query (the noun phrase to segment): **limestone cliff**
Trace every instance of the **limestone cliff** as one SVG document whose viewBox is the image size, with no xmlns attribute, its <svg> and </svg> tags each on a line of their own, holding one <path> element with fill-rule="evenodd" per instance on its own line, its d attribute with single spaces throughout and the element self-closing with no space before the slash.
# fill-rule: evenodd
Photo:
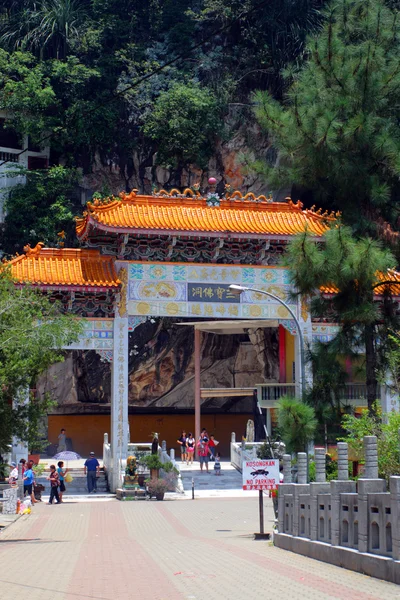
<svg viewBox="0 0 400 600">
<path fill-rule="evenodd" d="M 129 405 L 145 408 L 166 408 L 185 409 L 194 407 L 194 353 L 193 331 L 191 327 L 177 324 L 176 319 L 162 318 L 153 323 L 149 321 L 136 328 L 129 338 Z M 201 387 L 251 387 L 258 383 L 278 380 L 278 342 L 276 329 L 258 329 L 249 331 L 248 335 L 227 335 L 222 336 L 204 333 L 202 338 Z M 50 392 L 64 410 L 73 405 L 75 411 L 80 404 L 82 411 L 96 411 L 96 406 L 110 403 L 110 365 L 101 361 L 100 357 L 93 351 L 73 351 L 66 354 L 66 360 L 51 367 L 38 381 L 37 388 L 40 393 Z M 237 410 L 249 409 L 249 399 L 227 398 L 203 399 L 203 407 Z"/>
</svg>

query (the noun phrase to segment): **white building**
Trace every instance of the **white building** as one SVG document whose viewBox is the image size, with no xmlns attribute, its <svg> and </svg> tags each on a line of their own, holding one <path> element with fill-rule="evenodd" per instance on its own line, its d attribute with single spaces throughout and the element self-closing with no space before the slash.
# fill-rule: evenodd
<svg viewBox="0 0 400 600">
<path fill-rule="evenodd" d="M 48 168 L 50 147 L 40 148 L 31 144 L 28 136 L 23 136 L 22 140 L 14 130 L 6 126 L 6 120 L 9 116 L 6 112 L 0 110 L 0 224 L 4 221 L 5 214 L 4 205 L 6 199 L 10 188 L 21 183 L 25 183 L 26 178 L 22 175 L 15 175 L 19 166 L 29 170 L 40 169 L 44 169 Z"/>
</svg>

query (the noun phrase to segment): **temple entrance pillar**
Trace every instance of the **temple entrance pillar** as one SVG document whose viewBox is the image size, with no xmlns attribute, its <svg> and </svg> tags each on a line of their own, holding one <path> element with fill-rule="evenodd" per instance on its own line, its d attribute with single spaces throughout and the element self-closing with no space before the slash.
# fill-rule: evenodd
<svg viewBox="0 0 400 600">
<path fill-rule="evenodd" d="M 112 462 L 113 466 L 112 471 L 112 482 L 109 482 L 113 492 L 120 486 L 121 480 L 121 461 L 127 458 L 127 449 L 129 425 L 128 418 L 128 361 L 129 357 L 128 350 L 128 318 L 124 317 L 116 316 L 114 320 L 113 352 L 111 390 L 111 444 Z"/>
<path fill-rule="evenodd" d="M 13 435 L 12 444 L 12 460 L 18 464 L 22 458 L 28 461 L 28 446 L 25 440 L 21 440 L 14 436 Z M 29 404 L 30 399 L 29 394 L 29 388 L 25 389 L 21 389 L 19 397 L 13 400 L 13 406 L 15 407 L 18 405 L 25 405 Z"/>
<path fill-rule="evenodd" d="M 196 444 L 199 439 L 200 435 L 201 417 L 201 331 L 195 328 L 194 329 L 194 352 L 195 374 L 195 434 Z M 196 457 L 197 455 L 197 444 L 196 446 Z"/>
</svg>

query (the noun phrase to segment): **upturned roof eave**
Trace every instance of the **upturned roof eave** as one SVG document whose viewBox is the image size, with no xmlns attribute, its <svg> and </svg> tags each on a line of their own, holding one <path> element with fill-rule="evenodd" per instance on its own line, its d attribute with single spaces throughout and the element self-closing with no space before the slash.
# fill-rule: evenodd
<svg viewBox="0 0 400 600">
<path fill-rule="evenodd" d="M 85 225 L 81 233 L 77 233 L 78 240 L 90 237 L 90 229 L 102 231 L 113 234 L 150 235 L 181 236 L 188 237 L 209 237 L 221 239 L 256 239 L 278 241 L 290 241 L 294 236 L 299 234 L 301 231 L 291 234 L 255 233 L 230 231 L 194 230 L 172 229 L 137 228 L 113 226 L 107 225 L 96 220 L 92 215 L 88 215 Z M 322 241 L 324 236 L 314 234 L 309 238 L 314 241 Z"/>
</svg>

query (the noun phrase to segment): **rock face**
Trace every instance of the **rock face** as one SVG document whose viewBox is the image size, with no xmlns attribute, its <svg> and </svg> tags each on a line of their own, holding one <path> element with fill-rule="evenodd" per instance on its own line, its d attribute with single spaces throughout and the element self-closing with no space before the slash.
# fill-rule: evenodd
<svg viewBox="0 0 400 600">
<path fill-rule="evenodd" d="M 216 177 L 218 182 L 217 189 L 219 193 L 223 192 L 225 183 L 231 185 L 232 190 L 238 189 L 243 193 L 250 191 L 257 195 L 268 193 L 270 188 L 267 182 L 251 171 L 246 164 L 256 158 L 254 151 L 255 147 L 257 155 L 267 156 L 267 160 L 272 164 L 277 163 L 277 156 L 270 140 L 261 133 L 256 123 L 251 126 L 241 127 L 236 123 L 232 125 L 235 133 L 228 141 L 219 141 L 215 149 L 215 153 L 210 159 L 206 168 L 202 169 L 195 165 L 191 165 L 186 169 L 169 169 L 157 164 L 157 157 L 156 153 L 144 154 L 138 151 L 134 153 L 130 159 L 122 164 L 112 163 L 104 166 L 98 156 L 90 175 L 84 175 L 83 186 L 89 199 L 94 191 L 105 189 L 116 195 L 122 191 L 129 191 L 135 187 L 142 193 L 151 194 L 154 187 L 158 189 L 164 188 L 168 190 L 174 187 L 181 189 L 199 183 L 202 190 L 207 188 L 207 181 L 210 176 Z M 276 199 L 282 200 L 289 194 L 291 190 L 283 189 L 276 191 Z"/>
<path fill-rule="evenodd" d="M 162 318 L 153 323 L 147 322 L 138 326 L 129 337 L 129 404 L 136 407 L 185 409 L 194 407 L 194 343 L 192 327 L 177 324 L 176 319 Z M 217 335 L 202 333 L 201 387 L 252 387 L 258 383 L 277 381 L 279 374 L 277 329 L 253 329 L 246 335 Z M 37 388 L 40 393 L 50 392 L 59 405 L 83 405 L 94 412 L 99 405 L 110 402 L 110 364 L 102 362 L 94 351 L 73 351 L 66 354 L 66 361 L 52 366 L 38 381 Z M 203 399 L 202 407 L 230 410 L 249 410 L 249 399 L 227 398 Z"/>
</svg>

